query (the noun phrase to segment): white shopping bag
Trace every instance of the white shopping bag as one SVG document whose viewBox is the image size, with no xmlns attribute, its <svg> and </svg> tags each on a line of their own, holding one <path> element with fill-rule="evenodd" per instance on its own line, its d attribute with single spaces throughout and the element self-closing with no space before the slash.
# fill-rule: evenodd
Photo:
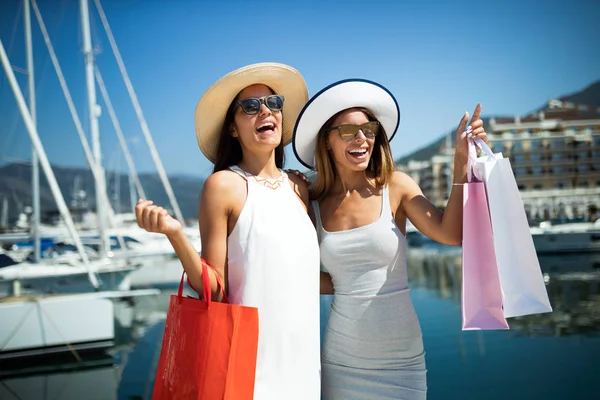
<svg viewBox="0 0 600 400">
<path fill-rule="evenodd" d="M 474 139 L 487 155 L 477 159 L 474 171 L 477 178 L 485 182 L 494 238 L 494 245 L 503 297 L 504 317 L 511 317 L 550 312 L 552 311 L 524 208 L 513 172 L 508 158 L 504 158 L 501 153 L 494 154 L 484 141 L 480 139 Z"/>
</svg>

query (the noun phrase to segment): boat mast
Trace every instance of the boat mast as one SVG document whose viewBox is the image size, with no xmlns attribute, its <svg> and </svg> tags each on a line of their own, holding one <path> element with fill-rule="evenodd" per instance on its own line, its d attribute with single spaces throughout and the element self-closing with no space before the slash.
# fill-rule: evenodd
<svg viewBox="0 0 600 400">
<path fill-rule="evenodd" d="M 44 150 L 38 135 L 37 129 L 33 122 L 20 88 L 18 84 L 7 55 L 1 37 L 0 40 L 0 60 L 3 66 L 4 70 L 22 116 L 36 153 L 37 153 L 41 166 L 44 172 L 60 213 L 66 225 L 70 235 L 82 259 L 84 267 L 87 269 L 89 280 L 95 288 L 99 288 L 99 283 L 97 277 L 91 269 L 88 258 L 75 227 L 73 220 L 63 197 Z"/>
<path fill-rule="evenodd" d="M 39 163 L 38 156 L 32 145 L 31 167 L 32 165 L 32 194 L 33 222 L 30 227 L 32 236 L 34 240 L 34 262 L 39 262 L 41 257 L 40 234 L 40 214 L 39 175 Z M 36 107 L 35 86 L 34 71 L 33 54 L 31 34 L 31 22 L 30 13 L 31 9 L 30 0 L 24 0 L 24 20 L 27 64 L 29 100 L 29 110 L 32 120 L 33 125 L 36 126 Z"/>
<path fill-rule="evenodd" d="M 91 40 L 89 21 L 89 15 L 88 0 L 80 0 L 80 5 L 83 40 L 83 49 L 85 60 L 86 79 L 90 124 L 90 132 L 95 165 L 93 167 L 96 171 L 95 187 L 96 195 L 96 204 L 98 228 L 100 239 L 100 254 L 106 257 L 109 253 L 110 249 L 110 245 L 106 231 L 106 210 L 102 193 L 106 193 L 105 177 L 103 168 L 98 123 L 98 118 L 100 114 L 100 107 L 96 101 L 96 96 L 94 70 L 94 58 Z"/>
</svg>

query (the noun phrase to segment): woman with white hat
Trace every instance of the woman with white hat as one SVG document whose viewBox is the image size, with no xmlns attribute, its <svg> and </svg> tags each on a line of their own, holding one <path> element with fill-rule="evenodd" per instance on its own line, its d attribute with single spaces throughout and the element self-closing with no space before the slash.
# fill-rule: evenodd
<svg viewBox="0 0 600 400">
<path fill-rule="evenodd" d="M 202 243 L 202 256 L 225 282 L 231 303 L 257 307 L 259 315 L 259 338 L 254 396 L 258 400 L 284 399 L 313 400 L 320 399 L 319 246 L 315 230 L 307 213 L 308 189 L 299 177 L 289 176 L 282 170 L 284 158 L 283 147 L 291 141 L 294 123 L 308 96 L 305 81 L 298 71 L 286 65 L 273 63 L 262 63 L 248 66 L 229 73 L 210 87 L 199 101 L 195 115 L 196 134 L 201 151 L 214 165 L 214 173 L 205 181 L 199 208 L 199 221 Z M 181 225 L 162 208 L 154 206 L 149 201 L 140 201 L 136 209 L 139 224 L 147 230 L 167 234 L 188 276 L 188 282 L 198 293 L 202 293 L 200 257 L 182 231 Z M 215 276 L 210 274 L 213 299 L 220 300 Z"/>
<path fill-rule="evenodd" d="M 457 143 L 454 160 L 454 185 L 444 213 L 439 210 L 425 198 L 419 186 L 407 175 L 395 170 L 389 142 L 395 135 L 400 119 L 399 107 L 393 95 L 381 85 L 367 80 L 353 79 L 334 83 L 313 96 L 301 112 L 295 127 L 293 145 L 296 156 L 306 167 L 316 170 L 317 177 L 311 193 L 315 224 L 319 238 L 322 272 L 322 293 L 334 294 L 322 349 L 322 400 L 342 400 L 425 399 L 427 390 L 425 362 L 421 328 L 411 300 L 407 279 L 406 258 L 406 220 L 410 219 L 419 230 L 438 242 L 450 245 L 459 245 L 462 233 L 462 183 L 466 182 L 467 145 L 464 131 L 469 118 L 465 112 L 456 133 Z M 471 120 L 470 129 L 473 136 L 486 139 L 478 105 Z"/>
</svg>

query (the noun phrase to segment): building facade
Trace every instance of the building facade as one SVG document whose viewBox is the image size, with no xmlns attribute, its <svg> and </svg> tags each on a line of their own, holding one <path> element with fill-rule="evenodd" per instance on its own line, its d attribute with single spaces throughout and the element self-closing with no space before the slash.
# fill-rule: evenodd
<svg viewBox="0 0 600 400">
<path fill-rule="evenodd" d="M 493 152 L 499 152 L 509 158 L 531 225 L 546 220 L 594 220 L 600 217 L 598 210 L 600 206 L 600 108 L 563 102 L 559 100 L 551 100 L 543 110 L 524 117 L 504 118 L 491 118 L 486 129 Z M 429 163 L 423 164 L 414 163 L 398 167 L 414 176 L 418 175 L 426 184 L 421 186 L 426 196 L 438 207 L 443 207 L 446 203 L 451 187 L 452 170 L 453 164 L 451 151 L 446 150 L 448 146 L 444 150 L 440 149 L 440 154 L 433 157 Z"/>
<path fill-rule="evenodd" d="M 490 120 L 490 143 L 494 152 L 502 152 L 504 156 L 509 157 L 525 207 L 531 222 L 539 222 L 545 220 L 593 220 L 598 218 L 597 211 L 600 205 L 600 108 L 572 104 L 552 99 L 544 110 L 524 118 L 499 118 Z"/>
<path fill-rule="evenodd" d="M 452 187 L 453 171 L 453 159 L 454 149 L 448 137 L 438 154 L 434 155 L 429 161 L 416 161 L 412 160 L 405 164 L 397 164 L 397 169 L 406 173 L 411 176 L 420 187 L 424 195 L 428 199 L 439 208 L 444 208 L 447 202 Z"/>
</svg>

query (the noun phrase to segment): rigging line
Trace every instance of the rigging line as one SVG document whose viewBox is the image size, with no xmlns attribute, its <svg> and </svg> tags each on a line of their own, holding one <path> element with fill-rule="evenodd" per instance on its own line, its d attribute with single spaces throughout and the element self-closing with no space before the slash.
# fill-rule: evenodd
<svg viewBox="0 0 600 400">
<path fill-rule="evenodd" d="M 44 54 L 44 64 L 39 74 L 35 74 L 38 81 L 36 84 L 36 90 L 41 90 L 43 88 L 43 84 L 47 76 L 48 67 L 50 63 L 50 59 L 47 54 Z M 56 24 L 57 30 L 57 35 L 63 25 L 66 8 L 66 2 L 69 0 L 62 0 L 60 7 L 60 14 Z"/>
<path fill-rule="evenodd" d="M 183 226 L 185 222 L 178 203 L 163 166 L 153 140 L 148 126 L 143 114 L 140 104 L 124 64 L 105 14 L 99 0 L 93 0 L 96 6 L 113 52 L 120 70 L 122 76 L 132 102 L 143 133 L 159 175 L 176 217 Z"/>
<path fill-rule="evenodd" d="M 102 42 L 100 37 L 97 19 L 96 19 L 94 14 L 90 14 L 90 23 L 92 43 L 93 49 L 92 49 L 95 55 L 103 53 L 103 49 Z"/>
<path fill-rule="evenodd" d="M 11 54 L 12 48 L 14 44 L 16 33 L 18 22 L 21 18 L 21 14 L 23 6 L 23 1 L 19 0 L 19 4 L 18 9 L 13 22 L 12 30 L 10 38 L 10 41 L 7 48 L 7 54 Z"/>
<path fill-rule="evenodd" d="M 28 75 L 28 71 L 26 69 L 19 67 L 18 67 L 15 65 L 11 65 L 11 66 L 13 70 L 14 71 L 23 75 Z"/>
<path fill-rule="evenodd" d="M 0 160 L 9 160 L 10 158 L 8 155 L 10 148 L 15 145 L 13 140 L 16 136 L 17 125 L 21 117 L 18 112 L 15 112 L 7 134 L 4 138 L 4 142 L 2 148 L 7 151 L 0 155 Z M 50 63 L 50 59 L 46 53 L 44 56 L 44 62 L 40 73 L 36 74 L 36 91 L 40 91 L 44 86 L 47 76 L 48 67 Z M 61 11 L 58 19 L 57 26 L 61 26 L 64 20 L 67 0 L 62 0 L 60 7 Z M 13 29 L 13 34 L 11 42 L 14 41 L 14 32 L 17 20 L 15 20 L 15 25 Z M 19 1 L 20 6 L 19 10 L 21 10 L 22 1 Z M 13 65 L 13 70 L 20 72 L 14 67 Z M 23 70 L 22 73 L 27 74 L 27 71 Z M 0 87 L 0 95 L 2 91 L 2 87 Z M 1 79 L 0 82 L 4 82 Z M 16 150 L 13 147 L 12 150 Z"/>
<path fill-rule="evenodd" d="M 13 390 L 8 386 L 4 380 L 2 380 L 1 379 L 0 384 L 5 387 L 5 389 L 15 397 L 15 399 L 20 400 L 24 400 Z"/>
<path fill-rule="evenodd" d="M 14 112 L 12 121 L 11 126 L 8 132 L 8 135 L 6 135 L 2 149 L 7 151 L 4 153 L 0 154 L 0 160 L 5 159 L 9 159 L 8 153 L 10 149 L 15 150 L 13 147 L 14 143 L 13 139 L 17 136 L 16 133 L 18 123 L 20 119 L 20 116 L 18 112 Z"/>
<path fill-rule="evenodd" d="M 11 35 L 10 37 L 10 41 L 7 49 L 7 53 L 10 54 L 15 41 L 17 26 L 18 28 L 18 23 L 21 18 L 22 6 L 23 2 L 19 0 L 19 2 L 18 9 L 13 22 Z M 3 90 L 5 87 L 4 83 L 4 79 L 0 79 L 0 94 L 1 96 Z"/>
<path fill-rule="evenodd" d="M 50 314 L 43 308 L 41 302 L 38 300 L 36 300 L 36 304 L 38 309 L 46 318 L 51 324 L 54 328 L 56 332 L 64 341 L 67 348 L 73 355 L 77 361 L 81 363 L 83 361 L 81 357 L 77 351 L 73 346 L 67 339 L 59 327 L 52 318 Z"/>
<path fill-rule="evenodd" d="M 95 162 L 84 131 L 77 113 L 71 96 L 59 63 L 56 57 L 53 46 L 50 39 L 40 12 L 36 0 L 31 0 L 32 7 L 37 19 L 43 35 L 55 69 L 60 82 L 61 87 L 69 108 L 74 123 L 81 142 L 83 146 L 87 161 L 95 180 L 98 178 L 98 174 Z M 114 214 L 106 193 L 104 189 L 101 194 L 102 199 L 108 210 L 110 224 L 114 226 Z"/>
<path fill-rule="evenodd" d="M 1 343 L 0 344 L 0 350 L 3 350 L 5 347 L 11 340 L 15 335 L 23 326 L 27 318 L 32 312 L 36 307 L 33 303 L 32 305 L 29 309 L 29 310 L 24 313 L 23 314 L 20 319 L 14 326 L 11 332 L 6 336 L 5 340 Z"/>
<path fill-rule="evenodd" d="M 97 82 L 106 105 L 116 133 L 118 137 L 125 158 L 129 169 L 129 172 L 135 184 L 138 194 L 142 198 L 147 198 L 138 176 L 129 150 L 123 133 L 108 93 L 99 69 L 97 65 L 95 65 L 95 73 Z"/>
</svg>

